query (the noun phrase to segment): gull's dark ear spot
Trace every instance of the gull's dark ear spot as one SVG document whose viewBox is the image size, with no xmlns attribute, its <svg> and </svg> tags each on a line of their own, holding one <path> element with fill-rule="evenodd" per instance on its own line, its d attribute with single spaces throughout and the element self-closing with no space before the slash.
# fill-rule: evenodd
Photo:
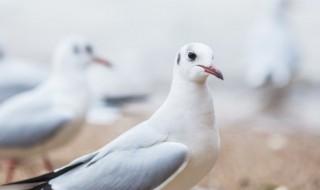
<svg viewBox="0 0 320 190">
<path fill-rule="evenodd" d="M 76 54 L 80 53 L 80 50 L 78 46 L 74 46 L 73 48 L 73 52 Z"/>
<path fill-rule="evenodd" d="M 177 64 L 179 65 L 180 64 L 181 54 L 179 53 L 177 57 Z"/>
</svg>

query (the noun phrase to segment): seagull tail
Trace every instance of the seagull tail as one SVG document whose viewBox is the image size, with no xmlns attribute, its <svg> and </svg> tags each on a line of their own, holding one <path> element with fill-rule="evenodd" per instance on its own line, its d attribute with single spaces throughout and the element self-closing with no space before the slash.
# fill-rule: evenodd
<svg viewBox="0 0 320 190">
<path fill-rule="evenodd" d="M 30 183 L 20 184 L 16 184 L 0 186 L 0 190 L 53 190 L 51 186 L 51 185 L 46 182 L 40 184 L 38 183 Z"/>
<path fill-rule="evenodd" d="M 30 190 L 53 190 L 53 189 L 49 183 L 46 183 L 39 185 L 31 189 L 27 189 Z"/>
<path fill-rule="evenodd" d="M 56 171 L 45 174 L 32 178 L 26 179 L 24 180 L 11 183 L 2 185 L 0 185 L 0 190 L 53 190 L 50 184 L 49 185 L 49 181 L 64 174 L 65 173 L 83 164 L 83 162 L 79 162 L 81 161 L 75 163 L 60 169 L 56 170 Z"/>
<path fill-rule="evenodd" d="M 23 180 L 7 184 L 2 185 L 0 186 L 0 190 L 52 190 L 51 186 L 48 182 L 59 175 L 59 173 L 52 172 L 40 176 Z"/>
</svg>

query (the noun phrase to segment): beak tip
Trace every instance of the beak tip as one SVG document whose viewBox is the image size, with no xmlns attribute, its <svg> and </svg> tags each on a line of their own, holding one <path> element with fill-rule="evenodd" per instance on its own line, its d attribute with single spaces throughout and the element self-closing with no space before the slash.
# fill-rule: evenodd
<svg viewBox="0 0 320 190">
<path fill-rule="evenodd" d="M 217 70 L 215 74 L 215 76 L 221 80 L 224 80 L 224 77 L 221 71 Z"/>
<path fill-rule="evenodd" d="M 93 59 L 94 62 L 99 63 L 108 67 L 111 68 L 114 66 L 108 61 L 107 60 L 96 57 Z"/>
<path fill-rule="evenodd" d="M 220 73 L 217 77 L 222 80 L 224 80 L 224 76 Z"/>
</svg>

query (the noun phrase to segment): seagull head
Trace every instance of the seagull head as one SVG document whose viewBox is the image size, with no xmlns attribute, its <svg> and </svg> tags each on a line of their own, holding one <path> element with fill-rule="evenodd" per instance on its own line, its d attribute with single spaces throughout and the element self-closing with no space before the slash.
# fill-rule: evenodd
<svg viewBox="0 0 320 190">
<path fill-rule="evenodd" d="M 277 16 L 281 16 L 286 13 L 286 12 L 290 7 L 292 3 L 291 0 L 272 0 L 271 2 L 270 0 L 271 6 L 271 11 Z"/>
<path fill-rule="evenodd" d="M 214 58 L 212 50 L 209 46 L 201 43 L 191 43 L 182 47 L 178 53 L 176 58 L 175 67 L 175 72 L 178 72 L 178 74 L 187 79 L 196 82 L 205 82 L 208 76 L 214 76 L 222 80 L 224 79 L 222 74 L 213 63 Z"/>
<path fill-rule="evenodd" d="M 65 70 L 77 70 L 82 69 L 82 70 L 88 67 L 91 63 L 95 63 L 102 64 L 106 66 L 111 67 L 111 66 L 110 62 L 105 59 L 102 58 L 97 55 L 94 46 L 89 41 L 81 37 L 74 37 L 66 40 L 61 43 L 58 47 L 54 58 L 54 62 L 55 66 L 59 67 Z"/>
</svg>

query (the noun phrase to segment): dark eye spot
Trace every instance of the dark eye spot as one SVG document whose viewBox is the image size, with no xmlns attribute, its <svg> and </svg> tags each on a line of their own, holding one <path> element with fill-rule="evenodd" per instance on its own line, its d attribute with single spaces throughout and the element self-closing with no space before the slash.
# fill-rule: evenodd
<svg viewBox="0 0 320 190">
<path fill-rule="evenodd" d="M 93 50 L 92 46 L 88 45 L 85 47 L 86 52 L 90 54 L 94 53 L 93 52 Z"/>
<path fill-rule="evenodd" d="M 73 48 L 73 52 L 76 54 L 79 54 L 80 51 L 78 46 L 74 46 Z"/>
<path fill-rule="evenodd" d="M 188 57 L 190 61 L 194 61 L 197 57 L 197 55 L 193 52 L 189 52 L 188 55 Z"/>
<path fill-rule="evenodd" d="M 177 63 L 179 66 L 180 62 L 181 57 L 180 52 L 177 57 Z"/>
</svg>

